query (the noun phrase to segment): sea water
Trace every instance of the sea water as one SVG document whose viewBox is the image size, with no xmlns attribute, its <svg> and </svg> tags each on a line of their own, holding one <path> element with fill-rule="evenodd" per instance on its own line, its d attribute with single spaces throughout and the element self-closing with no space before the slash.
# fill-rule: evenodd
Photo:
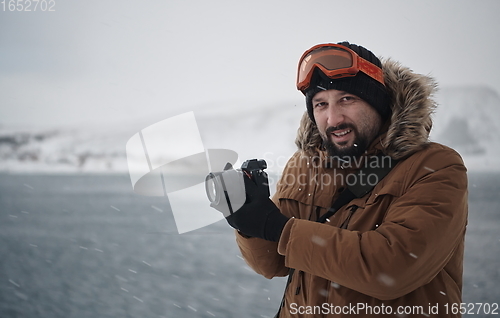
<svg viewBox="0 0 500 318">
<path fill-rule="evenodd" d="M 234 233 L 224 220 L 179 236 L 167 197 L 146 197 L 134 194 L 128 175 L 52 175 L 0 174 L 0 317 L 256 317 L 273 317 L 280 303 L 285 282 L 284 278 L 268 280 L 253 272 L 241 257 L 234 238 Z M 464 302 L 498 303 L 500 298 L 500 195 L 500 173 L 469 173 L 469 221 L 467 233 L 464 272 Z"/>
</svg>

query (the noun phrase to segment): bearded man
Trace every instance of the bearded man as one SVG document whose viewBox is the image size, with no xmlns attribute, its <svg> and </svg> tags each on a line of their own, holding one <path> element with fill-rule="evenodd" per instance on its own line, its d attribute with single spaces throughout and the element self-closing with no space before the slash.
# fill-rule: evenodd
<svg viewBox="0 0 500 318">
<path fill-rule="evenodd" d="M 226 219 L 237 230 L 236 239 L 245 260 L 256 272 L 268 278 L 290 275 L 278 317 L 430 317 L 460 317 L 460 313 L 451 310 L 453 304 L 461 303 L 464 242 L 467 220 L 467 182 L 466 169 L 458 153 L 443 145 L 430 142 L 428 138 L 432 126 L 431 117 L 435 105 L 431 97 L 436 85 L 431 78 L 417 74 L 393 61 L 387 60 L 383 63 L 370 51 L 358 45 L 343 43 L 318 45 L 305 52 L 299 61 L 297 87 L 305 95 L 307 111 L 302 118 L 296 141 L 299 149 L 287 163 L 272 201 L 250 179 L 245 178 L 248 201 Z M 372 158 L 389 158 L 390 166 L 366 193 L 352 197 L 339 207 L 332 209 L 343 193 L 360 185 L 360 171 L 372 173 L 385 161 Z"/>
</svg>

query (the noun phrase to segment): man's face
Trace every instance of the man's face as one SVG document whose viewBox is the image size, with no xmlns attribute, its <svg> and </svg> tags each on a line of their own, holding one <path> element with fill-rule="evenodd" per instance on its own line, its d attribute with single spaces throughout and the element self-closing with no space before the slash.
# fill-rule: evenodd
<svg viewBox="0 0 500 318">
<path fill-rule="evenodd" d="M 342 158 L 347 156 L 356 157 L 364 153 L 369 145 L 379 133 L 382 123 L 381 118 L 377 111 L 366 102 L 355 95 L 342 91 L 332 89 L 317 93 L 312 100 L 313 113 L 319 131 L 329 155 Z"/>
</svg>

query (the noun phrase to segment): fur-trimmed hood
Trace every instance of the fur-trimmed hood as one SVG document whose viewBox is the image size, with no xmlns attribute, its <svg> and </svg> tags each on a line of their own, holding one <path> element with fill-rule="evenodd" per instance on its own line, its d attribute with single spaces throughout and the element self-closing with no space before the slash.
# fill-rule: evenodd
<svg viewBox="0 0 500 318">
<path fill-rule="evenodd" d="M 437 107 L 432 95 L 436 92 L 437 85 L 434 79 L 428 76 L 415 73 L 410 69 L 390 59 L 382 60 L 382 66 L 385 83 L 390 95 L 392 115 L 386 125 L 387 129 L 379 137 L 379 143 L 383 153 L 397 160 L 405 158 L 422 149 L 430 142 L 428 138 L 432 127 L 431 115 Z M 316 126 L 305 112 L 301 120 L 296 140 L 299 150 L 311 155 L 317 154 L 321 150 L 322 141 Z"/>
</svg>

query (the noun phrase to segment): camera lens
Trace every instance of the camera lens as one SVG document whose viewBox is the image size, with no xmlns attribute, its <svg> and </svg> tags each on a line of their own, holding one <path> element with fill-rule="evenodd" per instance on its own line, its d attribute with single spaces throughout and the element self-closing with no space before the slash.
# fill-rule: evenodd
<svg viewBox="0 0 500 318">
<path fill-rule="evenodd" d="M 218 204 L 219 198 L 218 191 L 216 190 L 220 189 L 220 185 L 218 184 L 218 180 L 216 176 L 212 173 L 210 173 L 206 178 L 205 183 L 206 193 L 209 200 L 212 203 Z"/>
</svg>

